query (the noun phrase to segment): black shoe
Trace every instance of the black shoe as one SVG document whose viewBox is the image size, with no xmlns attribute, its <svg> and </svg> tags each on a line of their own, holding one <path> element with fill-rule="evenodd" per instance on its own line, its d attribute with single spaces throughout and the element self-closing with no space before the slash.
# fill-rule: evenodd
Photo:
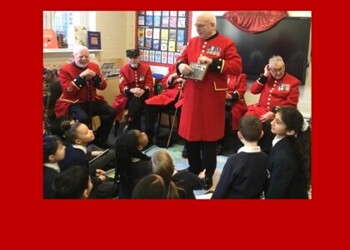
<svg viewBox="0 0 350 250">
<path fill-rule="evenodd" d="M 211 188 L 213 184 L 212 177 L 205 177 L 204 184 L 204 189 L 207 190 Z"/>
<path fill-rule="evenodd" d="M 182 155 L 180 155 L 184 158 L 188 158 L 188 156 L 187 151 L 185 145 L 182 152 Z"/>
</svg>

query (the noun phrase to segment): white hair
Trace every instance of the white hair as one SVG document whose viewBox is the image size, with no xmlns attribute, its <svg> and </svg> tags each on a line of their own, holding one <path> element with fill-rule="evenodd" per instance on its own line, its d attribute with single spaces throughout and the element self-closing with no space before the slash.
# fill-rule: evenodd
<svg viewBox="0 0 350 250">
<path fill-rule="evenodd" d="M 73 51 L 73 55 L 79 54 L 82 50 L 87 50 L 88 52 L 88 48 L 87 47 L 82 45 L 77 45 L 79 46 L 74 47 Z"/>
<path fill-rule="evenodd" d="M 269 60 L 269 64 L 272 65 L 274 64 L 277 65 L 275 64 L 279 65 L 283 65 L 283 66 L 285 65 L 283 60 L 281 56 L 277 55 L 273 55 Z"/>
<path fill-rule="evenodd" d="M 199 15 L 197 18 L 202 18 L 206 20 L 206 21 L 211 23 L 215 26 L 213 27 L 216 27 L 216 17 L 213 13 L 209 12 L 204 12 L 200 14 Z"/>
</svg>

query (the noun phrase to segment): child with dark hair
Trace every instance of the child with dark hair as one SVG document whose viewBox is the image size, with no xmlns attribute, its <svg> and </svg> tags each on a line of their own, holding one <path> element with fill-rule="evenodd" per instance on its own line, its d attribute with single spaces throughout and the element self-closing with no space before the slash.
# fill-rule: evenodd
<svg viewBox="0 0 350 250">
<path fill-rule="evenodd" d="M 311 164 L 310 160 L 311 152 L 311 130 L 308 123 L 304 119 L 301 113 L 296 108 L 290 107 L 282 107 L 276 114 L 274 119 L 271 124 L 271 132 L 276 135 L 272 144 L 273 146 L 269 155 L 269 163 L 268 167 L 271 177 L 266 191 L 265 198 L 308 198 L 308 192 L 310 187 L 311 171 Z"/>
<path fill-rule="evenodd" d="M 64 134 L 66 130 L 70 127 L 70 125 L 76 122 L 74 119 L 69 116 L 59 116 L 61 117 L 57 117 L 51 121 L 51 123 L 50 130 L 51 134 L 59 136 L 63 141 L 65 140 L 65 136 Z"/>
<path fill-rule="evenodd" d="M 245 115 L 240 120 L 238 135 L 238 137 L 244 145 L 244 146 L 239 149 L 237 153 L 229 157 L 223 169 L 218 183 L 212 196 L 213 199 L 234 198 L 260 198 L 266 185 L 268 157 L 264 152 L 263 153 L 258 145 L 259 140 L 263 135 L 263 131 L 262 124 L 258 117 L 254 115 Z"/>
<path fill-rule="evenodd" d="M 203 189 L 204 184 L 202 180 L 196 175 L 191 172 L 187 171 L 176 171 L 174 166 L 173 161 L 169 154 L 165 150 L 155 151 L 151 157 L 152 169 L 153 173 L 160 175 L 163 179 L 165 183 L 166 188 L 168 191 L 168 198 L 174 198 L 171 194 L 175 192 L 175 198 L 185 198 L 195 199 L 194 190 L 198 190 Z"/>
<path fill-rule="evenodd" d="M 61 139 L 54 135 L 46 135 L 43 139 L 43 161 L 44 165 L 43 176 L 43 198 L 53 198 L 52 186 L 52 182 L 55 177 L 59 174 L 60 170 L 58 163 L 58 161 L 64 159 L 65 155 L 65 147 L 62 143 Z"/>
<path fill-rule="evenodd" d="M 141 179 L 137 184 L 134 189 L 132 193 L 132 198 L 137 199 L 166 199 L 167 197 L 167 193 L 164 181 L 161 176 L 154 174 L 149 174 Z"/>
<path fill-rule="evenodd" d="M 90 198 L 111 198 L 115 197 L 117 191 L 113 181 L 109 181 L 105 174 L 105 171 L 101 169 L 93 167 L 89 164 L 89 159 L 87 155 L 87 145 L 94 140 L 94 136 L 93 131 L 88 128 L 84 123 L 75 123 L 70 125 L 69 130 L 68 128 L 65 132 L 66 141 L 70 144 L 67 144 L 66 153 L 65 159 L 59 163 L 61 171 L 64 171 L 69 168 L 75 165 L 79 165 L 84 166 L 90 171 L 90 173 L 94 187 L 91 193 Z"/>
<path fill-rule="evenodd" d="M 102 155 L 101 154 L 104 150 L 93 144 L 88 143 L 87 147 L 87 151 L 86 155 L 87 155 L 89 161 L 98 156 L 93 162 L 89 164 L 90 168 L 107 170 L 115 168 L 115 154 L 114 149 L 110 149 Z M 66 131 L 70 129 L 75 123 L 79 123 L 80 122 L 73 117 L 67 116 L 61 116 L 52 121 L 51 128 L 51 133 L 56 135 L 60 137 L 65 144 L 66 138 L 66 134 L 65 136 Z"/>
<path fill-rule="evenodd" d="M 73 166 L 68 169 L 64 171 L 57 175 L 52 184 L 52 188 L 54 193 L 55 198 L 60 199 L 73 199 L 88 198 L 93 186 L 89 172 L 87 168 L 83 166 Z"/>
<path fill-rule="evenodd" d="M 148 145 L 148 138 L 146 134 L 138 130 L 131 130 L 124 134 L 116 140 L 116 158 L 117 164 L 115 170 L 115 181 L 120 183 L 119 192 L 119 198 L 131 198 L 132 192 L 135 186 L 140 179 L 145 176 L 151 173 L 151 169 L 149 165 L 149 157 L 141 151 Z"/>
</svg>

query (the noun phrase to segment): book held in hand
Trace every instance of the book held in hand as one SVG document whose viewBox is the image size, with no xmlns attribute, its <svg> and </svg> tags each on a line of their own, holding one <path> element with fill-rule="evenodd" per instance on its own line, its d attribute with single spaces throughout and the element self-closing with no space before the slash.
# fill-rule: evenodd
<svg viewBox="0 0 350 250">
<path fill-rule="evenodd" d="M 202 81 L 207 71 L 208 67 L 208 65 L 206 64 L 190 63 L 190 66 L 191 68 L 194 72 L 186 76 L 186 78 L 197 80 L 198 80 Z"/>
</svg>

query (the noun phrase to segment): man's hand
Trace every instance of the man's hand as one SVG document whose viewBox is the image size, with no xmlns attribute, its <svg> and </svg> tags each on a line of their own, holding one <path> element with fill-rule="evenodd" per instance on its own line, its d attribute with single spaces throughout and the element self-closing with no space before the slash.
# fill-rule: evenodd
<svg viewBox="0 0 350 250">
<path fill-rule="evenodd" d="M 270 75 L 270 73 L 269 64 L 267 64 L 264 69 L 264 73 L 262 74 L 266 77 L 269 77 Z"/>
<path fill-rule="evenodd" d="M 273 112 L 271 111 L 269 111 L 260 117 L 260 121 L 263 123 L 269 120 L 273 120 L 275 116 Z"/>
<path fill-rule="evenodd" d="M 200 64 L 204 64 L 211 65 L 212 63 L 212 59 L 205 56 L 202 56 L 198 58 L 198 63 Z"/>
<path fill-rule="evenodd" d="M 181 63 L 178 67 L 179 70 L 182 75 L 186 76 L 192 73 L 194 73 L 194 72 L 189 65 L 185 64 L 186 63 Z"/>
<path fill-rule="evenodd" d="M 96 175 L 101 181 L 105 181 L 106 179 L 106 174 L 105 176 L 106 172 L 100 169 L 96 169 Z"/>
<path fill-rule="evenodd" d="M 133 88 L 129 91 L 134 94 L 135 97 L 141 97 L 145 92 L 146 91 L 140 88 Z"/>
<path fill-rule="evenodd" d="M 86 79 L 90 79 L 95 76 L 96 76 L 96 72 L 94 72 L 94 71 L 90 69 L 87 69 L 83 71 L 79 76 L 82 78 Z"/>
<path fill-rule="evenodd" d="M 186 81 L 186 79 L 180 78 L 179 78 L 175 80 L 174 83 L 174 84 L 178 83 L 178 89 L 180 89 L 184 88 Z"/>
<path fill-rule="evenodd" d="M 172 83 L 173 80 L 175 80 L 173 79 L 177 77 L 177 73 L 172 73 L 172 75 L 171 73 L 167 79 L 167 82 L 170 83 Z"/>
</svg>

